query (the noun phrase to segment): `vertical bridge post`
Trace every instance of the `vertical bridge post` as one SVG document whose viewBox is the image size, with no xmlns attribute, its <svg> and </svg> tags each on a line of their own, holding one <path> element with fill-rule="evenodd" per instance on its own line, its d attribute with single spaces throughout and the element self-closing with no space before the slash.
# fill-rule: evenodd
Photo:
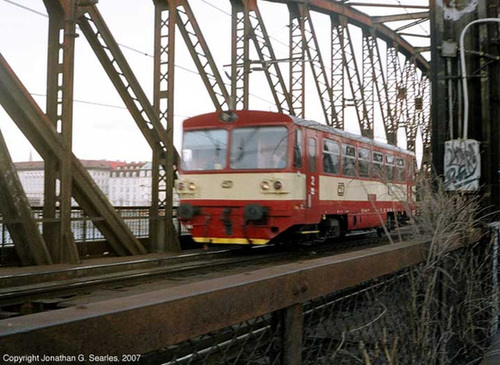
<svg viewBox="0 0 500 365">
<path fill-rule="evenodd" d="M 65 156 L 59 161 L 52 155 L 45 160 L 44 210 L 44 218 L 49 221 L 44 222 L 44 236 L 55 262 L 79 262 L 79 257 L 71 227 L 72 168 L 71 164 L 72 150 L 73 97 L 75 40 L 76 36 L 75 9 L 76 4 L 75 0 L 66 0 L 52 1 L 44 0 L 49 17 L 48 73 L 47 82 L 47 115 L 64 143 Z"/>
<path fill-rule="evenodd" d="M 282 342 L 283 348 L 282 365 L 299 365 L 303 362 L 301 360 L 302 346 L 303 324 L 303 303 L 299 303 L 283 309 L 283 329 L 282 334 L 283 338 Z"/>
</svg>

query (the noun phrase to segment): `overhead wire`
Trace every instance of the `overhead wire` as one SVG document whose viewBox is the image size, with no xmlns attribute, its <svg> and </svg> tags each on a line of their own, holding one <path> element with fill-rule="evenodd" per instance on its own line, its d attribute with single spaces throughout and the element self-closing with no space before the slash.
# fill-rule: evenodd
<svg viewBox="0 0 500 365">
<path fill-rule="evenodd" d="M 82 104 L 86 104 L 91 105 L 117 109 L 128 110 L 127 107 L 123 106 L 116 105 L 103 103 L 96 102 L 83 100 L 73 99 L 73 102 Z M 42 97 L 46 98 L 48 96 L 46 94 L 34 93 L 30 93 L 30 95 L 35 96 Z M 174 114 L 174 117 L 185 118 L 189 118 L 189 116 L 184 115 Z"/>
<path fill-rule="evenodd" d="M 416 21 L 420 20 L 416 18 L 415 18 L 401 2 L 401 0 L 397 0 L 398 3 L 408 15 L 409 15 Z M 418 23 L 418 25 L 424 32 L 428 37 L 430 35 L 428 31 L 420 24 L 422 23 Z"/>
<path fill-rule="evenodd" d="M 48 15 L 23 5 L 11 0 L 4 0 L 5 2 L 46 18 L 48 18 Z M 120 47 L 142 55 L 151 58 L 155 57 L 149 53 L 127 45 L 121 43 L 117 43 Z M 211 3 L 206 0 L 200 0 L 204 3 L 222 13 L 228 16 L 231 16 L 231 14 L 223 9 Z M 180 65 L 175 65 L 173 66 L 179 69 L 193 74 L 200 75 L 200 72 L 184 67 Z M 274 103 L 253 94 L 249 94 L 256 98 L 266 102 L 274 106 Z M 396 0 L 401 7 L 411 16 L 411 14 L 401 2 L 401 0 Z M 285 43 L 271 36 L 270 38 L 279 43 L 288 47 Z M 419 24 L 420 28 L 428 35 L 428 31 Z M 416 18 L 412 17 L 414 20 L 418 20 Z M 99 103 L 96 103 L 97 106 Z"/>
<path fill-rule="evenodd" d="M 223 13 L 229 16 L 232 16 L 232 14 L 212 4 L 205 0 L 201 0 L 202 2 L 219 11 L 222 13 Z"/>
<path fill-rule="evenodd" d="M 48 15 L 18 3 L 11 0 L 3 0 L 10 4 L 43 17 L 48 18 Z M 133 47 L 117 42 L 120 47 L 142 55 L 150 58 L 154 58 L 154 56 L 148 53 Z M 117 108 L 127 108 L 121 107 L 111 105 L 107 105 L 99 103 L 87 101 L 83 101 L 73 100 L 76 102 L 91 104 L 102 106 Z M 200 75 L 199 71 L 192 70 L 183 66 L 179 65 L 175 65 L 173 66 L 179 69 L 193 74 Z M 47 96 L 40 94 L 32 94 L 38 96 Z M 179 117 L 184 117 L 183 115 Z"/>
<path fill-rule="evenodd" d="M 18 7 L 25 10 L 44 17 L 48 19 L 48 15 L 28 7 L 15 2 L 11 0 L 3 0 L 10 4 Z M 150 58 L 154 58 L 154 56 L 148 53 L 133 47 L 117 42 L 118 45 L 123 48 Z M 190 69 L 180 65 L 175 65 L 173 66 L 179 69 L 193 74 L 200 75 L 200 72 Z M 201 0 L 205 3 L 209 5 L 219 11 L 225 14 L 230 16 L 231 14 L 216 6 L 204 0 Z M 79 102 L 84 103 L 110 107 L 121 108 L 121 107 L 90 102 L 80 101 L 75 100 L 75 102 Z M 275 104 L 271 102 L 253 95 L 253 96 L 266 102 L 270 104 Z M 38 94 L 39 97 L 43 95 Z"/>
<path fill-rule="evenodd" d="M 44 17 L 48 18 L 48 15 L 33 9 L 15 2 L 10 0 L 3 0 L 6 2 L 10 4 L 21 8 L 28 11 Z"/>
<path fill-rule="evenodd" d="M 228 16 L 232 17 L 232 14 L 212 4 L 205 0 L 200 0 L 204 3 L 208 5 L 222 13 Z M 287 47 L 289 46 L 287 44 L 272 36 L 269 36 L 270 39 L 272 39 L 278 43 Z M 286 27 L 285 25 L 282 29 Z M 281 29 L 280 30 L 281 32 Z"/>
<path fill-rule="evenodd" d="M 28 7 L 15 2 L 11 0 L 3 0 L 6 2 L 10 4 L 18 7 L 41 16 L 48 18 L 48 15 Z M 151 58 L 155 57 L 149 53 L 127 45 L 120 43 L 116 42 L 120 47 Z M 179 65 L 175 65 L 175 67 L 194 74 L 198 74 L 199 76 L 199 72 L 194 71 L 187 68 Z"/>
</svg>

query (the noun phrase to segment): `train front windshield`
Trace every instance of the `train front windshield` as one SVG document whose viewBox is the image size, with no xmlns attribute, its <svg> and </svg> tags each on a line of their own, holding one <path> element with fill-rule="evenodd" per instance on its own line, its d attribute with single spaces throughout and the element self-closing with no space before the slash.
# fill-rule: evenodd
<svg viewBox="0 0 500 365">
<path fill-rule="evenodd" d="M 259 169 L 284 169 L 287 165 L 288 133 L 287 127 L 250 127 L 246 128 L 236 128 L 231 133 L 231 142 L 229 160 L 229 167 L 234 170 Z M 227 164 L 228 142 L 228 131 L 221 129 L 208 129 L 196 131 L 186 131 L 184 137 L 182 155 L 182 168 L 186 171 L 204 171 L 225 169 Z"/>
<path fill-rule="evenodd" d="M 232 135 L 230 161 L 230 168 L 235 169 L 281 169 L 286 167 L 287 163 L 287 140 L 288 132 L 285 127 L 253 127 L 251 128 L 239 128 L 232 131 Z"/>
<path fill-rule="evenodd" d="M 183 170 L 191 171 L 210 170 L 220 170 L 226 168 L 228 137 L 228 132 L 223 129 L 209 129 L 211 130 L 189 131 L 184 133 L 183 147 L 182 152 L 182 166 Z"/>
</svg>

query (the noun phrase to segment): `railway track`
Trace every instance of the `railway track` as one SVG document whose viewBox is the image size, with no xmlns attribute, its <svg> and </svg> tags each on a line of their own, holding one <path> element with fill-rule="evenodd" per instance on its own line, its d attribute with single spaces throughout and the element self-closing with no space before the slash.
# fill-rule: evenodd
<svg viewBox="0 0 500 365">
<path fill-rule="evenodd" d="M 18 275 L 12 274 L 0 275 L 0 319 L 43 311 L 63 308 L 93 301 L 109 299 L 116 296 L 134 295 L 139 292 L 183 284 L 187 281 L 203 280 L 210 276 L 218 276 L 244 272 L 268 265 L 275 265 L 327 255 L 336 254 L 389 243 L 388 238 L 378 238 L 374 232 L 363 235 L 349 235 L 340 242 L 332 241 L 315 244 L 311 242 L 287 246 L 265 246 L 248 249 L 237 248 L 167 257 L 152 257 L 133 260 L 129 259 L 122 261 L 38 271 Z"/>
</svg>

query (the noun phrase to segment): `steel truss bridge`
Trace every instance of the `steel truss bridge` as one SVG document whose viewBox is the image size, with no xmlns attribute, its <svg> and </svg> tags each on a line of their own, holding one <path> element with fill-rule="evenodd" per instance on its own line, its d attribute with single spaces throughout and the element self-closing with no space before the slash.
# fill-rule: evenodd
<svg viewBox="0 0 500 365">
<path fill-rule="evenodd" d="M 39 231 L 1 133 L 0 138 L 0 195 L 0 212 L 11 233 L 21 264 L 28 265 L 80 261 L 71 227 L 71 198 L 75 199 L 86 214 L 103 234 L 115 254 L 122 256 L 147 253 L 145 247 L 133 234 L 72 152 L 73 89 L 75 60 L 75 31 L 79 27 L 122 99 L 151 149 L 153 158 L 153 197 L 150 212 L 150 238 L 152 251 L 178 250 L 172 219 L 172 185 L 177 154 L 173 145 L 174 100 L 176 96 L 175 73 L 176 31 L 182 36 L 215 109 L 219 111 L 250 108 L 250 82 L 257 69 L 264 73 L 277 111 L 305 118 L 306 85 L 314 85 L 325 124 L 344 129 L 348 119 L 356 119 L 362 135 L 373 139 L 375 122 L 382 122 L 388 143 L 396 145 L 398 141 L 398 129 L 405 129 L 407 149 L 415 150 L 418 130 L 422 135 L 425 166 L 430 160 L 430 100 L 429 63 L 422 55 L 430 47 L 414 47 L 407 39 L 423 38 L 421 25 L 429 19 L 429 5 L 403 5 L 402 1 L 378 3 L 325 0 L 269 0 L 281 5 L 289 20 L 288 58 L 281 59 L 277 57 L 264 19 L 272 19 L 273 15 L 261 13 L 258 0 L 231 0 L 231 34 L 221 34 L 220 38 L 231 45 L 230 85 L 226 84 L 221 74 L 221 65 L 217 65 L 189 0 L 154 0 L 155 15 L 154 46 L 154 98 L 150 102 L 99 10 L 96 0 L 44 0 L 49 20 L 47 105 L 44 112 L 15 74 L 15 70 L 0 53 L 0 103 L 45 161 L 45 204 L 43 210 L 43 236 Z M 329 45 L 319 41 L 316 19 L 320 16 L 329 18 L 329 36 Z M 365 12 L 368 6 L 384 9 L 388 15 L 370 16 Z"/>
</svg>

